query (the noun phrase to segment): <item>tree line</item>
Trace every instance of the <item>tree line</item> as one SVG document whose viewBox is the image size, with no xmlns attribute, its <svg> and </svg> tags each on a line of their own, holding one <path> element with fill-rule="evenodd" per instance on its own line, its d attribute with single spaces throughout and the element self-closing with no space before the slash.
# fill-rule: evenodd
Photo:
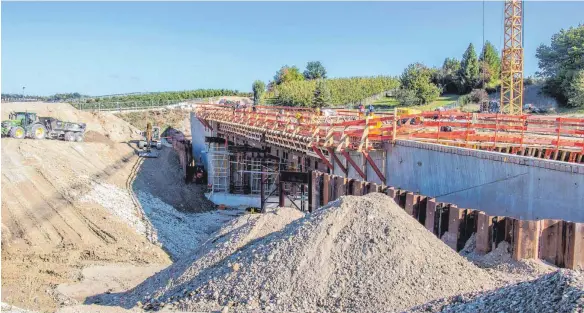
<svg viewBox="0 0 584 313">
<path fill-rule="evenodd" d="M 395 92 L 395 97 L 401 105 L 422 105 L 430 103 L 435 100 L 443 93 L 465 95 L 471 93 L 474 98 L 478 97 L 484 99 L 487 92 L 495 91 L 500 83 L 501 71 L 501 60 L 498 52 L 492 43 L 486 41 L 479 56 L 477 55 L 474 45 L 470 43 L 460 59 L 452 58 L 446 58 L 440 68 L 430 68 L 421 63 L 410 64 L 404 71 L 400 77 L 400 88 Z"/>
<path fill-rule="evenodd" d="M 251 93 L 247 92 L 241 92 L 237 90 L 221 89 L 197 89 L 195 90 L 160 92 L 154 93 L 129 95 L 113 96 L 105 98 L 94 98 L 93 101 L 104 101 L 127 102 L 131 101 L 150 102 L 181 101 L 184 100 L 204 98 L 227 96 L 251 97 Z"/>
<path fill-rule="evenodd" d="M 322 107 L 359 103 L 366 98 L 395 89 L 399 86 L 398 78 L 387 76 L 363 77 L 335 78 L 327 78 L 327 71 L 320 61 L 309 62 L 302 73 L 298 67 L 285 65 L 280 68 L 276 73 L 273 80 L 267 84 L 257 79 L 252 85 L 254 104 L 264 103 L 285 106 Z"/>
</svg>

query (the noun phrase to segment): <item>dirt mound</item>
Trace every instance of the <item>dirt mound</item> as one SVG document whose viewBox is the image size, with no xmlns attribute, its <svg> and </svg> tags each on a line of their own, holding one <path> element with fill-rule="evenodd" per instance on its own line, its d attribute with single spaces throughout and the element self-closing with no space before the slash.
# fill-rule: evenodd
<svg viewBox="0 0 584 313">
<path fill-rule="evenodd" d="M 112 145 L 114 142 L 106 136 L 101 133 L 94 131 L 86 131 L 84 138 L 85 142 L 93 142 L 102 143 L 110 145 Z"/>
<path fill-rule="evenodd" d="M 176 129 L 182 132 L 185 136 L 189 137 L 191 132 L 190 123 L 190 111 L 186 111 L 181 109 L 163 109 L 159 110 L 136 112 L 116 113 L 115 115 L 132 125 L 142 130 L 146 129 L 147 123 L 149 122 L 153 123 L 153 126 L 159 126 L 163 131 L 168 127 Z"/>
<path fill-rule="evenodd" d="M 94 185 L 114 185 L 124 189 L 136 160 L 133 149 L 122 143 L 111 145 L 93 142 L 70 142 L 51 140 L 37 140 L 2 138 L 2 185 L 2 300 L 24 308 L 45 311 L 53 311 L 61 304 L 71 303 L 51 290 L 58 284 L 75 281 L 82 265 L 98 262 L 119 262 L 134 264 L 169 263 L 169 259 L 163 250 L 148 241 L 146 237 L 130 227 L 118 214 L 94 201 L 83 201 L 83 197 L 92 191 Z M 129 216 L 137 215 L 137 207 L 130 201 L 125 207 L 115 207 Z"/>
<path fill-rule="evenodd" d="M 209 303 L 234 306 L 240 309 L 269 309 L 277 311 L 308 311 L 331 312 L 339 311 L 364 312 L 386 312 L 399 311 L 435 299 L 493 287 L 493 282 L 489 275 L 457 254 L 404 212 L 393 200 L 382 194 L 372 194 L 362 197 L 348 196 L 286 226 L 283 230 L 251 242 L 222 260 L 203 270 L 184 273 L 171 279 L 183 282 L 180 287 L 161 292 L 156 299 L 146 303 L 145 308 L 156 308 L 159 303 L 171 304 L 182 310 L 195 310 L 208 307 Z"/>
<path fill-rule="evenodd" d="M 220 229 L 209 237 L 205 243 L 199 248 L 178 261 L 168 268 L 147 280 L 132 291 L 125 293 L 98 296 L 88 299 L 88 303 L 98 302 L 103 304 L 123 306 L 129 308 L 133 306 L 140 301 L 144 301 L 144 297 L 151 299 L 165 299 L 172 295 L 181 296 L 186 295 L 186 291 L 193 278 L 219 263 L 246 245 L 272 233 L 279 231 L 291 222 L 305 216 L 300 211 L 290 208 L 268 209 L 266 214 L 247 214 L 234 219 L 227 223 Z"/>
<path fill-rule="evenodd" d="M 584 308 L 584 274 L 568 270 L 560 270 L 553 273 L 545 275 L 533 281 L 525 282 L 491 291 L 474 294 L 469 294 L 436 301 L 413 309 L 407 312 L 449 312 L 486 312 L 582 312 Z"/>
</svg>

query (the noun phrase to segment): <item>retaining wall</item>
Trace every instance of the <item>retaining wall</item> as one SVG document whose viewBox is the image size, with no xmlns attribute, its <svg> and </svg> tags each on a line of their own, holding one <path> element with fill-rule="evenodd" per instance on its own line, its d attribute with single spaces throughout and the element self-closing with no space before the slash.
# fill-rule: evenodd
<svg viewBox="0 0 584 313">
<path fill-rule="evenodd" d="M 503 215 L 525 220 L 558 219 L 584 223 L 584 165 L 502 153 L 482 151 L 420 142 L 398 140 L 395 145 L 387 144 L 386 172 L 386 184 L 432 197 L 441 202 L 455 203 L 461 207 L 469 207 L 484 211 L 493 216 Z"/>
<path fill-rule="evenodd" d="M 437 199 L 409 191 L 348 178 L 314 171 L 311 175 L 313 189 L 310 194 L 309 207 L 312 211 L 344 195 L 354 195 L 358 196 L 373 192 L 382 192 L 394 199 L 397 204 L 453 249 L 460 251 L 472 234 L 476 232 L 476 253 L 485 254 L 496 248 L 503 240 L 510 243 L 514 260 L 538 258 L 561 267 L 573 269 L 584 270 L 584 223 L 579 223 L 560 220 L 543 219 L 539 220 L 528 220 L 511 217 L 490 214 L 479 210 L 460 208 L 453 204 L 441 201 Z"/>
</svg>

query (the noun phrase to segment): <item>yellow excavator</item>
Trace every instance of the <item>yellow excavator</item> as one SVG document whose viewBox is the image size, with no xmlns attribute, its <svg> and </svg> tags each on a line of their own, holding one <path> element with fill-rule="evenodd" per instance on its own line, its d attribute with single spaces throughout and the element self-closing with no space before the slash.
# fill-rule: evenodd
<svg viewBox="0 0 584 313">
<path fill-rule="evenodd" d="M 139 152 L 139 157 L 153 158 L 157 158 L 159 153 L 155 153 L 151 148 L 155 146 L 157 150 L 162 150 L 162 145 L 161 138 L 160 127 L 156 126 L 153 127 L 151 123 L 148 121 L 146 131 L 142 132 L 143 137 L 144 135 L 144 140 L 140 140 L 138 143 L 138 147 L 143 150 Z"/>
</svg>

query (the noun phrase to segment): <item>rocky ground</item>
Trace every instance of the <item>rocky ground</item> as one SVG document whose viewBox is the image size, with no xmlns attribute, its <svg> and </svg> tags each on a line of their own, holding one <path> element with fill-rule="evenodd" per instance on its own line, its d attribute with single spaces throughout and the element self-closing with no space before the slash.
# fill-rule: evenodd
<svg viewBox="0 0 584 313">
<path fill-rule="evenodd" d="M 10 110 L 25 110 L 37 112 L 41 116 L 54 116 L 64 120 L 87 123 L 86 141 L 80 143 L 63 141 L 2 138 L 2 301 L 22 308 L 47 312 L 58 310 L 61 306 L 84 302 L 79 293 L 65 291 L 87 287 L 89 278 L 90 285 L 99 286 L 88 291 L 87 295 L 126 290 L 170 264 L 170 260 L 198 246 L 211 233 L 240 212 L 226 212 L 193 214 L 188 211 L 204 212 L 213 207 L 202 200 L 202 190 L 191 186 L 186 187 L 177 172 L 178 157 L 166 146 L 160 159 L 145 162 L 137 157 L 133 141 L 139 139 L 138 129 L 111 114 L 82 112 L 62 103 L 11 103 L 2 105 L 2 117 L 6 118 Z M 194 204 L 179 211 L 171 205 L 197 198 Z M 134 275 L 112 277 L 117 269 L 125 269 Z M 154 173 L 162 174 L 152 179 Z M 95 275 L 96 265 L 100 273 Z"/>
<path fill-rule="evenodd" d="M 140 300 L 144 309 L 153 309 L 163 307 L 191 311 L 204 310 L 228 306 L 238 311 L 259 310 L 309 312 L 395 312 L 436 299 L 479 290 L 487 290 L 495 287 L 495 281 L 485 272 L 454 252 L 408 215 L 387 196 L 380 194 L 373 194 L 362 197 L 346 197 L 301 219 L 297 219 L 280 230 L 251 241 L 223 257 L 208 263 L 203 261 L 214 256 L 216 248 L 198 250 L 197 256 L 171 267 L 171 272 L 155 276 L 131 295 Z"/>
</svg>

